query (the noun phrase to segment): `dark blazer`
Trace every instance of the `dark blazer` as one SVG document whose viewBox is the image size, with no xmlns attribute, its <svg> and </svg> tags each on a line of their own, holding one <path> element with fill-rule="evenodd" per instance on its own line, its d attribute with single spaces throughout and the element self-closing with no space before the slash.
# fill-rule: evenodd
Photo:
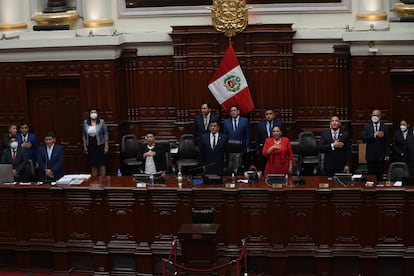
<svg viewBox="0 0 414 276">
<path fill-rule="evenodd" d="M 38 155 L 37 159 L 40 170 L 40 180 L 55 181 L 61 178 L 64 174 L 64 150 L 62 145 L 55 144 L 52 151 L 50 160 L 48 157 L 46 146 L 44 145 L 39 148 Z M 47 178 L 46 180 L 45 171 L 47 169 L 51 169 L 54 175 L 54 178 Z"/>
<path fill-rule="evenodd" d="M 372 123 L 369 123 L 364 126 L 362 132 L 362 140 L 367 144 L 366 151 L 366 157 L 367 161 L 384 161 L 385 156 L 389 156 L 390 150 L 390 140 L 388 128 L 385 124 L 381 122 L 379 130 L 384 132 L 384 137 L 374 137 L 374 128 Z"/>
<path fill-rule="evenodd" d="M 409 168 L 410 174 L 412 176 L 414 176 L 414 135 L 408 135 L 407 138 L 404 148 L 405 155 L 404 156 L 403 161 L 406 162 Z"/>
<path fill-rule="evenodd" d="M 243 145 L 247 150 L 250 146 L 250 128 L 248 119 L 240 116 L 237 129 L 234 132 L 233 127 L 233 118 L 231 117 L 224 120 L 223 133 L 227 135 L 228 140 L 237 140 L 242 141 Z"/>
<path fill-rule="evenodd" d="M 27 157 L 33 161 L 33 164 L 36 164 L 37 160 L 37 154 L 39 146 L 39 143 L 37 137 L 34 133 L 29 132 L 27 138 L 27 142 L 29 142 L 31 143 L 31 147 L 29 148 L 25 148 L 25 150 Z M 21 146 L 23 142 L 23 138 L 21 134 L 20 133 L 16 135 L 16 137 L 20 146 Z"/>
<path fill-rule="evenodd" d="M 257 127 L 257 134 L 256 141 L 259 147 L 262 148 L 264 144 L 266 138 L 272 137 L 272 134 L 270 130 L 270 136 L 268 136 L 267 126 L 267 122 L 266 120 L 262 120 L 258 122 Z M 283 122 L 279 119 L 274 119 L 272 122 L 272 126 L 279 126 L 282 132 L 282 135 L 285 136 L 287 135 L 287 131 L 285 126 Z"/>
<path fill-rule="evenodd" d="M 201 114 L 199 114 L 195 117 L 194 122 L 194 131 L 193 136 L 194 134 L 194 139 L 195 145 L 199 145 L 201 138 L 201 136 L 205 133 L 209 133 L 208 127 L 207 125 L 207 129 L 205 128 L 203 115 Z M 220 124 L 218 121 L 218 117 L 217 115 L 210 112 L 210 116 L 209 123 L 213 121 L 217 121 Z"/>
<path fill-rule="evenodd" d="M 153 157 L 157 172 L 166 171 L 166 156 L 163 147 L 155 142 L 154 146 L 155 147 L 151 150 L 156 152 L 156 153 Z M 143 169 L 145 173 L 145 162 L 146 158 L 143 157 L 143 154 L 149 151 L 147 144 L 143 144 L 140 152 L 143 153 L 138 156 L 142 157 L 137 159 L 144 161 L 143 162 Z"/>
<path fill-rule="evenodd" d="M 206 133 L 202 135 L 200 145 L 199 147 L 200 151 L 201 164 L 204 166 L 206 165 L 210 165 L 206 167 L 206 173 L 217 174 L 223 175 L 226 165 L 226 156 L 227 146 L 228 140 L 226 135 L 222 133 L 218 133 L 219 135 L 217 139 L 217 143 L 214 149 L 211 147 L 210 138 L 210 133 Z"/>
<path fill-rule="evenodd" d="M 332 135 L 331 130 L 327 131 L 323 132 L 320 138 L 319 147 L 320 152 L 325 154 L 324 157 L 324 169 L 329 172 L 343 172 L 343 168 L 347 165 L 351 167 L 352 163 L 352 143 L 349 135 L 346 131 L 339 130 L 339 134 L 337 140 L 344 143 L 344 148 L 335 148 L 333 151 L 331 145 L 334 141 Z"/>
<path fill-rule="evenodd" d="M 406 141 L 401 130 L 398 130 L 394 133 L 392 146 L 393 158 L 393 162 L 402 162 L 404 158 L 405 152 L 405 147 Z M 407 140 L 408 138 L 408 137 L 413 135 L 412 131 L 408 130 L 407 131 Z"/>
<path fill-rule="evenodd" d="M 24 173 L 28 158 L 27 157 L 26 152 L 24 148 L 18 147 L 16 153 L 16 157 L 15 162 L 13 162 L 12 153 L 9 147 L 2 151 L 1 159 L 0 163 L 5 164 L 13 164 L 13 169 L 15 169 L 16 170 L 18 174 L 20 174 Z"/>
</svg>

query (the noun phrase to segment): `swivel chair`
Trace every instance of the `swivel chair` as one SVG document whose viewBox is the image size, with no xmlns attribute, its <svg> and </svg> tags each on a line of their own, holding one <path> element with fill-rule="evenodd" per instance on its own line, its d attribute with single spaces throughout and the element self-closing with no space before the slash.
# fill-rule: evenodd
<svg viewBox="0 0 414 276">
<path fill-rule="evenodd" d="M 236 175 L 241 175 L 242 171 L 243 148 L 242 142 L 239 140 L 229 140 L 228 143 L 228 154 L 227 152 L 228 164 L 227 171 L 230 175 L 233 173 Z"/>
<path fill-rule="evenodd" d="M 299 134 L 300 155 L 301 163 L 301 169 L 304 174 L 316 175 L 319 173 L 320 165 L 320 159 L 318 145 L 313 132 L 308 131 L 304 131 Z"/>
<path fill-rule="evenodd" d="M 140 152 L 139 144 L 135 135 L 133 134 L 127 134 L 122 137 L 121 142 L 121 170 L 123 175 L 131 175 L 135 173 L 140 173 L 142 169 L 142 161 L 138 160 Z"/>
<path fill-rule="evenodd" d="M 300 152 L 300 148 L 299 141 L 291 141 L 291 143 L 293 154 L 294 159 L 293 170 L 293 175 L 298 176 L 300 175 L 301 169 L 301 163 Z"/>
<path fill-rule="evenodd" d="M 178 148 L 176 164 L 177 170 L 181 170 L 182 174 L 188 174 L 189 170 L 196 167 L 200 165 L 199 154 L 197 149 L 194 143 L 194 138 L 192 134 L 183 134 L 180 138 Z"/>
<path fill-rule="evenodd" d="M 387 179 L 390 181 L 402 181 L 403 179 L 404 178 L 409 176 L 409 170 L 407 164 L 403 162 L 394 162 L 390 164 L 388 171 Z"/>
</svg>

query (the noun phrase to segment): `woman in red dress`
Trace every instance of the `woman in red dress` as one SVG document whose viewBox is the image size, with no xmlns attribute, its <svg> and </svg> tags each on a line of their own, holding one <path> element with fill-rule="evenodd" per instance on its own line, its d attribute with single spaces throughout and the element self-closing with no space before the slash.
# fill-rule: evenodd
<svg viewBox="0 0 414 276">
<path fill-rule="evenodd" d="M 265 177 L 269 174 L 292 174 L 294 161 L 292 147 L 289 139 L 285 137 L 282 137 L 282 132 L 279 126 L 274 126 L 272 130 L 272 137 L 266 139 L 262 151 L 263 156 L 267 158 L 264 175 Z"/>
</svg>

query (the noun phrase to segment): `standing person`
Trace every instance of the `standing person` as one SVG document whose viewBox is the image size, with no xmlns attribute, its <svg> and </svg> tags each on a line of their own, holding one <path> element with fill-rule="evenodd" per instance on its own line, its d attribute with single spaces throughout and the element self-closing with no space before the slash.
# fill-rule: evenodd
<svg viewBox="0 0 414 276">
<path fill-rule="evenodd" d="M 205 167 L 205 171 L 206 173 L 222 175 L 224 172 L 226 167 L 225 164 L 227 148 L 227 137 L 224 133 L 220 133 L 219 130 L 220 129 L 218 121 L 212 121 L 209 125 L 209 133 L 202 134 L 200 145 L 200 149 L 201 165 Z"/>
<path fill-rule="evenodd" d="M 372 122 L 367 124 L 363 127 L 362 134 L 362 140 L 367 144 L 366 151 L 366 157 L 368 169 L 368 174 L 372 175 L 376 175 L 378 181 L 382 181 L 383 177 L 385 162 L 389 160 L 389 153 L 390 149 L 389 144 L 389 133 L 388 128 L 385 124 L 381 122 L 381 111 L 377 109 L 372 111 L 371 120 Z"/>
<path fill-rule="evenodd" d="M 282 136 L 287 136 L 287 131 L 284 124 L 281 120 L 277 118 L 273 109 L 269 108 L 265 110 L 265 118 L 257 123 L 257 134 L 256 141 L 258 145 L 257 154 L 258 152 L 259 169 L 263 171 L 266 164 L 266 158 L 262 155 L 262 151 L 264 143 L 267 138 L 272 137 L 272 132 L 273 126 L 279 126 L 282 131 Z"/>
<path fill-rule="evenodd" d="M 211 113 L 211 104 L 208 102 L 202 102 L 200 110 L 200 114 L 197 115 L 194 120 L 194 142 L 197 147 L 200 143 L 201 137 L 204 133 L 208 133 L 209 131 L 208 126 L 209 128 L 209 123 L 213 121 L 218 121 L 218 116 L 215 114 Z"/>
<path fill-rule="evenodd" d="M 56 144 L 56 137 L 53 132 L 49 131 L 44 136 L 44 145 L 39 147 L 39 151 L 37 156 L 38 161 L 38 165 L 40 169 L 40 181 L 49 182 L 56 181 L 61 178 L 64 174 L 64 151 L 63 146 Z"/>
<path fill-rule="evenodd" d="M 409 125 L 408 120 L 402 119 L 399 125 L 399 129 L 394 133 L 392 145 L 392 150 L 393 162 L 403 162 L 405 159 L 405 145 L 408 137 L 414 134 L 409 129 Z"/>
<path fill-rule="evenodd" d="M 244 117 L 240 116 L 240 108 L 236 105 L 232 105 L 230 108 L 230 117 L 224 120 L 224 132 L 229 140 L 236 140 L 241 141 L 246 151 L 250 148 L 250 128 L 248 119 Z"/>
<path fill-rule="evenodd" d="M 101 176 L 105 176 L 106 172 L 107 156 L 109 149 L 108 143 L 109 137 L 108 129 L 104 120 L 98 116 L 98 110 L 95 108 L 91 108 L 89 111 L 89 118 L 83 121 L 83 143 L 84 153 L 88 155 L 88 160 L 91 167 L 91 173 L 94 177 L 98 175 L 98 171 Z"/>
<path fill-rule="evenodd" d="M 155 132 L 151 131 L 147 131 L 145 135 L 146 144 L 142 148 L 143 169 L 145 174 L 152 175 L 157 174 L 161 174 L 162 178 L 166 176 L 166 157 L 165 152 L 162 147 L 156 143 Z"/>
<path fill-rule="evenodd" d="M 18 141 L 16 136 L 12 136 L 9 138 L 8 147 L 2 153 L 0 163 L 5 164 L 13 164 L 13 173 L 15 181 L 30 181 L 30 177 L 26 170 L 27 161 L 28 159 L 24 148 L 19 146 Z"/>
<path fill-rule="evenodd" d="M 37 137 L 34 133 L 29 132 L 29 126 L 28 122 L 24 121 L 22 121 L 21 123 L 20 121 L 20 125 L 19 129 L 21 133 L 16 136 L 21 147 L 25 148 L 25 150 L 27 157 L 33 161 L 33 165 L 37 163 L 37 155 L 39 144 Z"/>
<path fill-rule="evenodd" d="M 265 178 L 269 174 L 275 174 L 273 173 L 282 174 L 292 174 L 293 170 L 293 164 L 294 160 L 292 148 L 290 141 L 287 137 L 282 137 L 282 129 L 278 126 L 274 126 L 272 130 L 272 137 L 266 138 L 265 143 L 262 150 L 262 154 L 267 158 L 267 161 L 264 173 Z"/>
<path fill-rule="evenodd" d="M 352 162 L 352 143 L 349 134 L 341 129 L 341 122 L 339 116 L 332 116 L 330 122 L 330 129 L 322 134 L 320 140 L 319 146 L 320 152 L 325 154 L 324 163 L 324 170 L 327 175 L 331 176 L 337 173 L 349 173 L 351 168 Z"/>
<path fill-rule="evenodd" d="M 13 123 L 8 126 L 8 133 L 3 137 L 2 142 L 2 148 L 5 149 L 9 147 L 9 138 L 13 136 L 17 137 L 17 133 L 18 129 L 17 124 L 16 124 Z"/>
</svg>

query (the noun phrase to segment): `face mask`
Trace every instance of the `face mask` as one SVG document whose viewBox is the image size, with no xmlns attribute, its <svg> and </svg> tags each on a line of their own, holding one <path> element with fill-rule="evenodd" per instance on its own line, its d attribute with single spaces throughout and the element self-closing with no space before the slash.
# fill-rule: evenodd
<svg viewBox="0 0 414 276">
<path fill-rule="evenodd" d="M 97 119 L 98 116 L 97 113 L 91 113 L 90 116 L 90 118 L 94 120 Z"/>
<path fill-rule="evenodd" d="M 378 123 L 379 121 L 379 116 L 372 116 L 371 119 L 373 123 Z"/>
<path fill-rule="evenodd" d="M 12 149 L 16 149 L 18 146 L 18 142 L 15 141 L 11 143 L 10 146 Z"/>
<path fill-rule="evenodd" d="M 403 125 L 400 125 L 400 129 L 403 133 L 404 132 L 407 130 L 407 126 Z"/>
</svg>

